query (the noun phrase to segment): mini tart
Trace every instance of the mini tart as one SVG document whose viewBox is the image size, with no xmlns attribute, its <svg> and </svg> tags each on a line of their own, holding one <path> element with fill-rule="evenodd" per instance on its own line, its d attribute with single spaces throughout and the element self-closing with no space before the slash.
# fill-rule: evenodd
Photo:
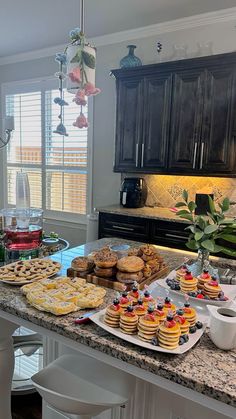
<svg viewBox="0 0 236 419">
<path fill-rule="evenodd" d="M 204 289 L 204 284 L 208 283 L 212 279 L 211 275 L 207 272 L 202 272 L 201 275 L 200 275 L 197 277 L 198 281 L 198 288 L 200 289 Z"/>
<path fill-rule="evenodd" d="M 184 312 L 183 317 L 189 322 L 190 326 L 194 326 L 196 322 L 197 316 L 195 309 L 189 306 L 190 307 L 184 307 L 182 308 Z"/>
<path fill-rule="evenodd" d="M 156 335 L 157 330 L 159 325 L 159 321 L 153 313 L 148 313 L 143 316 L 139 317 L 138 330 L 138 336 L 141 340 L 150 342 Z"/>
<path fill-rule="evenodd" d="M 219 282 L 215 281 L 212 280 L 204 284 L 204 294 L 210 298 L 212 299 L 217 298 L 220 292 L 221 292 L 221 288 L 218 283 Z"/>
<path fill-rule="evenodd" d="M 118 258 L 116 253 L 106 248 L 97 252 L 94 256 L 94 262 L 98 268 L 111 268 L 115 266 L 117 262 Z"/>
<path fill-rule="evenodd" d="M 198 279 L 194 277 L 193 277 L 191 273 L 186 273 L 185 276 L 180 278 L 180 286 L 181 290 L 183 293 L 187 293 L 192 291 L 196 291 L 197 289 Z"/>
<path fill-rule="evenodd" d="M 87 257 L 83 257 L 77 256 L 79 257 L 74 258 L 71 263 L 71 267 L 75 270 L 79 272 L 83 272 L 90 271 L 93 269 L 94 263 L 92 260 Z"/>
<path fill-rule="evenodd" d="M 160 324 L 158 331 L 158 336 L 159 346 L 166 349 L 176 349 L 179 345 L 179 338 L 181 334 L 180 325 L 174 320 L 170 320 L 172 321 L 165 320 L 164 322 Z"/>
<path fill-rule="evenodd" d="M 123 272 L 136 273 L 144 268 L 144 261 L 140 258 L 136 256 L 126 256 L 128 257 L 124 257 L 118 260 L 117 265 L 117 269 Z"/>
<path fill-rule="evenodd" d="M 120 321 L 121 309 L 120 305 L 118 305 L 112 304 L 107 307 L 104 318 L 104 322 L 111 327 L 118 328 L 119 326 Z"/>
<path fill-rule="evenodd" d="M 174 320 L 178 323 L 179 323 L 180 327 L 181 335 L 184 335 L 189 333 L 189 329 L 190 325 L 189 321 L 182 315 L 175 314 L 177 315 L 174 316 Z"/>
<path fill-rule="evenodd" d="M 187 271 L 187 268 L 183 266 L 181 268 L 176 271 L 176 280 L 180 281 L 180 279 L 184 277 Z"/>
<path fill-rule="evenodd" d="M 121 314 L 120 319 L 120 327 L 121 331 L 127 334 L 136 334 L 137 330 L 138 321 L 138 317 L 136 313 L 134 311 L 130 312 L 129 311 L 125 311 L 125 312 Z"/>
</svg>

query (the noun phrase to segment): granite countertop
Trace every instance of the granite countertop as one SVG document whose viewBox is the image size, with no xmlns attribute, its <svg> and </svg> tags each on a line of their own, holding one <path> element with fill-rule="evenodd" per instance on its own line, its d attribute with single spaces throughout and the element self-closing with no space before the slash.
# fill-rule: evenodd
<svg viewBox="0 0 236 419">
<path fill-rule="evenodd" d="M 119 205 L 113 205 L 104 207 L 100 208 L 97 208 L 97 211 L 106 213 L 124 215 L 136 217 L 156 219 L 157 220 L 164 220 L 168 221 L 184 223 L 188 223 L 188 220 L 182 219 L 178 217 L 175 213 L 170 210 L 170 208 L 156 207 L 131 208 L 127 208 Z"/>
<path fill-rule="evenodd" d="M 207 330 L 193 349 L 182 355 L 163 354 L 149 350 L 143 349 L 113 336 L 94 324 L 75 325 L 73 319 L 78 316 L 78 312 L 70 315 L 58 317 L 46 313 L 40 312 L 29 305 L 18 287 L 4 284 L 0 284 L 0 309 L 6 312 L 45 328 L 85 345 L 152 373 L 165 378 L 189 388 L 234 407 L 236 407 L 236 377 L 235 370 L 236 350 L 227 352 L 217 349 L 211 341 Z M 113 238 L 111 239 L 102 239 L 64 252 L 51 257 L 63 264 L 62 274 L 64 274 L 71 261 L 75 256 L 84 255 L 107 244 L 125 242 L 135 246 L 139 243 Z M 184 252 L 160 247 L 160 252 L 171 269 L 182 263 L 184 258 L 194 256 L 189 252 Z M 233 266 L 236 270 L 236 263 L 228 260 L 214 259 L 224 267 Z M 108 289 L 104 304 L 101 309 L 114 298 L 114 291 Z"/>
</svg>

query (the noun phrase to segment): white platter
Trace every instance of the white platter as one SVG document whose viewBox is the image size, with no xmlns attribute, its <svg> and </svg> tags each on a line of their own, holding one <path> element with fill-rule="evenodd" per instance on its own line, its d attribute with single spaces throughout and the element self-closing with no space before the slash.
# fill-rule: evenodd
<svg viewBox="0 0 236 419">
<path fill-rule="evenodd" d="M 206 323 L 204 318 L 204 320 L 198 315 L 198 320 L 202 321 L 203 325 L 203 329 L 199 329 L 193 334 L 189 334 L 189 341 L 184 344 L 173 350 L 164 349 L 159 346 L 155 346 L 150 343 L 145 342 L 139 339 L 137 335 L 128 335 L 124 333 L 118 328 L 112 328 L 104 322 L 104 316 L 106 309 L 104 309 L 94 314 L 90 318 L 93 322 L 111 334 L 128 342 L 139 346 L 143 348 L 155 351 L 164 353 L 177 354 L 182 354 L 186 352 L 194 346 L 198 341 L 202 335 L 205 329 L 207 324 Z"/>
<path fill-rule="evenodd" d="M 201 299 L 189 296 L 189 300 L 192 301 L 196 302 L 200 305 L 206 305 L 208 304 L 223 307 L 231 305 L 236 296 L 236 285 L 220 284 L 220 286 L 225 295 L 229 298 L 227 301 L 221 301 L 206 299 Z M 175 270 L 172 270 L 165 278 L 157 280 L 155 283 L 159 285 L 169 291 L 169 293 L 173 295 L 177 295 L 184 300 L 185 298 L 185 294 L 184 294 L 180 291 L 171 290 L 171 288 L 167 285 L 166 280 L 168 278 L 175 278 Z M 152 286 L 153 288 L 153 283 Z"/>
</svg>

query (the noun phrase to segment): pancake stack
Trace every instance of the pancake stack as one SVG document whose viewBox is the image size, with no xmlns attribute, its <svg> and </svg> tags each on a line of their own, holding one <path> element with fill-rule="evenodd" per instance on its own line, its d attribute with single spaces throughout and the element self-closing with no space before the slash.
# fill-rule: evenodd
<svg viewBox="0 0 236 419">
<path fill-rule="evenodd" d="M 213 279 L 208 282 L 204 284 L 204 294 L 210 298 L 211 299 L 219 298 L 218 297 L 219 293 L 222 291 L 221 288 L 218 283 L 215 279 Z"/>
<path fill-rule="evenodd" d="M 162 303 L 158 303 L 156 308 L 154 310 L 154 312 L 153 312 L 159 323 L 159 324 L 163 322 L 165 320 L 166 316 L 166 312 L 164 311 L 164 307 Z"/>
<path fill-rule="evenodd" d="M 188 334 L 189 332 L 190 323 L 189 322 L 184 316 L 184 310 L 182 309 L 178 309 L 175 316 L 174 315 L 174 320 L 178 323 L 179 323 L 181 334 L 182 335 Z"/>
<path fill-rule="evenodd" d="M 166 320 L 162 323 L 160 324 L 158 332 L 158 340 L 160 347 L 167 349 L 176 349 L 179 345 L 179 339 L 181 334 L 180 325 L 174 320 L 173 315 L 168 315 Z"/>
<path fill-rule="evenodd" d="M 123 311 L 127 309 L 127 307 L 131 305 L 132 304 L 132 300 L 131 299 L 128 295 L 128 292 L 125 290 L 124 290 L 121 295 L 119 303 L 122 310 Z"/>
<path fill-rule="evenodd" d="M 201 275 L 198 276 L 198 289 L 202 290 L 204 289 L 204 285 L 208 283 L 212 279 L 211 275 L 210 275 L 208 270 L 204 269 Z"/>
<path fill-rule="evenodd" d="M 151 341 L 156 335 L 158 328 L 159 324 L 159 320 L 157 318 L 154 314 L 152 308 L 149 308 L 147 314 L 139 318 L 138 329 L 138 337 L 142 340 L 147 342 L 151 342 Z"/>
<path fill-rule="evenodd" d="M 167 315 L 169 313 L 170 309 L 172 313 L 175 314 L 176 312 L 176 306 L 172 303 L 170 298 L 168 297 L 166 297 L 164 303 L 163 310 L 166 314 Z"/>
<path fill-rule="evenodd" d="M 147 308 L 148 308 L 150 304 L 154 304 L 155 302 L 154 298 L 153 298 L 148 290 L 149 289 L 145 289 L 143 297 L 143 305 Z"/>
<path fill-rule="evenodd" d="M 191 272 L 189 271 L 187 271 L 185 275 L 186 276 L 180 277 L 180 288 L 183 293 L 189 293 L 187 292 L 197 291 L 197 289 L 198 279 L 192 276 Z"/>
<path fill-rule="evenodd" d="M 107 307 L 104 319 L 105 323 L 109 326 L 114 328 L 118 328 L 119 326 L 120 321 L 121 309 L 119 302 L 119 299 L 114 299 L 112 304 Z"/>
<path fill-rule="evenodd" d="M 139 289 L 137 283 L 133 283 L 135 284 L 132 286 L 131 290 L 128 294 L 129 297 L 132 301 L 132 305 L 136 305 L 140 297 Z"/>
<path fill-rule="evenodd" d="M 176 280 L 180 281 L 181 278 L 183 278 L 188 270 L 187 266 L 184 264 L 183 264 L 180 269 L 179 268 L 176 272 Z"/>
<path fill-rule="evenodd" d="M 197 317 L 196 312 L 194 308 L 190 307 L 190 303 L 188 302 L 187 301 L 184 305 L 183 310 L 184 311 L 183 316 L 189 323 L 190 325 L 190 327 L 195 325 Z"/>
<path fill-rule="evenodd" d="M 141 300 L 140 298 L 137 302 L 137 303 L 134 307 L 134 312 L 139 316 L 137 317 L 143 316 L 147 313 L 147 309 L 143 304 L 142 298 Z"/>
<path fill-rule="evenodd" d="M 123 333 L 128 334 L 136 334 L 137 330 L 138 321 L 138 317 L 136 313 L 135 314 L 134 309 L 132 306 L 128 306 L 126 311 L 123 312 L 120 317 L 120 328 Z"/>
</svg>

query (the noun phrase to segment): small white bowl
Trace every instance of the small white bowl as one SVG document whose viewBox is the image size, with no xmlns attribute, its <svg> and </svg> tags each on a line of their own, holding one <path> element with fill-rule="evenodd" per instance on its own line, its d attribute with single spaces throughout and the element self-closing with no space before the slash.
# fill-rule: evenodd
<svg viewBox="0 0 236 419">
<path fill-rule="evenodd" d="M 130 245 L 126 244 L 117 244 L 109 246 L 110 250 L 116 252 L 117 256 L 119 259 L 127 255 L 128 250 L 130 249 Z"/>
</svg>

